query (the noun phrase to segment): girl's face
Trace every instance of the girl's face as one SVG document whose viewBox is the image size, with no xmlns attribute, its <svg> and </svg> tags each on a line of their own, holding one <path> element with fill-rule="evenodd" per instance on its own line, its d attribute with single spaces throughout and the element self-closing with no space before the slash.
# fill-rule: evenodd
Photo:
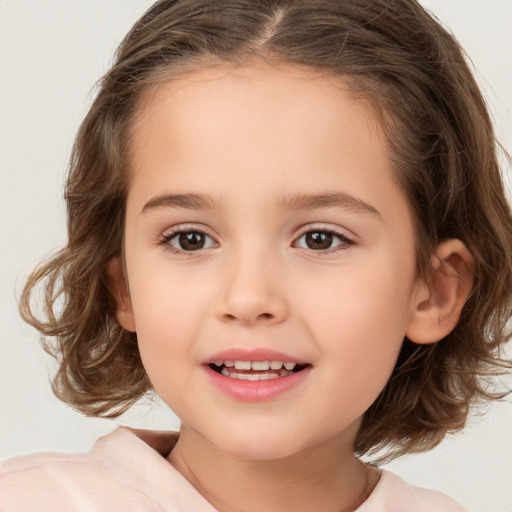
<svg viewBox="0 0 512 512">
<path fill-rule="evenodd" d="M 272 68 L 257 64 L 247 68 L 208 68 L 161 86 L 144 104 L 135 123 L 131 181 L 127 202 L 125 250 L 131 305 L 120 317 L 121 324 L 137 332 L 143 362 L 154 388 L 190 430 L 223 452 L 246 458 L 280 458 L 324 442 L 344 439 L 346 446 L 352 444 L 361 417 L 382 390 L 392 371 L 415 305 L 416 280 L 412 222 L 408 204 L 393 178 L 393 168 L 382 132 L 367 107 L 344 91 L 342 82 L 288 67 Z M 283 363 L 297 364 L 294 374 L 279 366 Z"/>
</svg>

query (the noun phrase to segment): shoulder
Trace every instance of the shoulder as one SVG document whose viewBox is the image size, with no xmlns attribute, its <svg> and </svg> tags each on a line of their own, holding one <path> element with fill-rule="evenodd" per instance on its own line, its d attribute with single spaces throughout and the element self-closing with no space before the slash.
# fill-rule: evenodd
<svg viewBox="0 0 512 512">
<path fill-rule="evenodd" d="M 0 511 L 5 512 L 15 511 L 20 512 L 39 510 L 54 512 L 79 510 L 97 511 L 128 512 L 137 510 L 160 511 L 161 509 L 145 496 L 129 485 L 117 474 L 116 465 L 108 456 L 108 449 L 115 449 L 121 433 L 123 443 L 130 445 L 130 435 L 117 431 L 99 440 L 90 453 L 80 454 L 43 453 L 16 457 L 0 463 Z"/>
<path fill-rule="evenodd" d="M 382 470 L 381 479 L 368 499 L 358 508 L 356 512 L 469 512 L 467 509 L 445 494 L 441 492 L 422 488 L 411 485 L 395 474 L 386 470 Z"/>
<path fill-rule="evenodd" d="M 0 508 L 1 512 L 44 510 L 50 512 L 76 509 L 78 503 L 82 503 L 86 510 L 108 510 L 110 498 L 114 496 L 122 502 L 127 498 L 125 490 L 110 472 L 104 468 L 100 462 L 84 455 L 68 455 L 47 453 L 16 457 L 0 464 Z M 126 510 L 133 510 L 129 506 Z"/>
</svg>

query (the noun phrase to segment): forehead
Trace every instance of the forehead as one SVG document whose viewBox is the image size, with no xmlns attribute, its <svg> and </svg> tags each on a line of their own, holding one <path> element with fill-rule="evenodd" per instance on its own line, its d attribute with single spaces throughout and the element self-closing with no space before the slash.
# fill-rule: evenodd
<svg viewBox="0 0 512 512">
<path fill-rule="evenodd" d="M 394 170 L 382 130 L 368 103 L 355 97 L 346 81 L 312 70 L 286 66 L 275 67 L 260 63 L 250 67 L 213 66 L 195 71 L 158 85 L 144 98 L 132 129 L 131 182 L 128 199 L 129 205 L 136 201 L 140 210 L 148 199 L 163 194 L 199 193 L 221 199 L 231 193 L 231 202 L 241 198 L 239 208 L 282 203 L 282 197 L 297 194 L 339 192 L 350 194 L 380 209 L 379 203 L 392 201 L 400 193 L 396 186 Z"/>
<path fill-rule="evenodd" d="M 347 78 L 334 77 L 327 72 L 287 64 L 271 65 L 256 59 L 250 66 L 237 66 L 226 63 L 213 64 L 179 75 L 153 87 L 144 95 L 132 124 L 131 132 L 134 150 L 143 148 L 150 138 L 155 141 L 156 124 L 162 120 L 162 115 L 167 116 L 166 129 L 174 131 L 174 150 L 188 136 L 188 143 L 195 139 L 198 144 L 208 142 L 216 146 L 216 139 L 224 136 L 221 130 L 235 132 L 243 130 L 243 136 L 272 143 L 272 135 L 285 126 L 291 143 L 303 134 L 305 125 L 310 126 L 309 135 L 312 142 L 323 137 L 326 143 L 335 137 L 341 123 L 364 125 L 365 129 L 371 131 L 373 139 L 382 145 L 384 137 L 369 101 L 363 100 L 359 90 L 356 98 L 354 83 Z M 347 103 L 352 103 L 348 112 L 346 108 Z M 235 143 L 235 137 L 230 137 L 231 142 Z M 223 139 L 225 145 L 230 141 Z"/>
</svg>

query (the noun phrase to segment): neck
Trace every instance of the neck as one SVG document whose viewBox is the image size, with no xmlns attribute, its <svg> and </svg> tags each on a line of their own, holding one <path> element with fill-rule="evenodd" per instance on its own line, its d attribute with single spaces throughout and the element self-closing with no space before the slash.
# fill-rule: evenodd
<svg viewBox="0 0 512 512">
<path fill-rule="evenodd" d="M 181 428 L 180 439 L 168 458 L 170 463 L 220 512 L 254 512 L 264 510 L 285 512 L 303 510 L 351 512 L 366 500 L 378 481 L 379 475 L 378 471 L 363 464 L 354 455 L 352 449 L 353 439 L 348 443 L 345 434 L 284 458 L 268 460 L 242 459 L 222 452 L 185 426 Z"/>
</svg>

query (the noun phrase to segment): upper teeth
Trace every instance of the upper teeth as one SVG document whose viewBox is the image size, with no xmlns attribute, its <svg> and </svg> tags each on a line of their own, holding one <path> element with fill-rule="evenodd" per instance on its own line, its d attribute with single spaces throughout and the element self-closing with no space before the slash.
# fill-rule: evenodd
<svg viewBox="0 0 512 512">
<path fill-rule="evenodd" d="M 286 369 L 291 371 L 295 367 L 296 363 L 292 362 L 272 361 L 244 361 L 216 360 L 215 365 L 219 367 L 223 365 L 226 367 L 235 367 L 235 369 L 244 370 L 266 371 L 270 369 L 274 370 L 278 370 L 284 367 Z"/>
</svg>

